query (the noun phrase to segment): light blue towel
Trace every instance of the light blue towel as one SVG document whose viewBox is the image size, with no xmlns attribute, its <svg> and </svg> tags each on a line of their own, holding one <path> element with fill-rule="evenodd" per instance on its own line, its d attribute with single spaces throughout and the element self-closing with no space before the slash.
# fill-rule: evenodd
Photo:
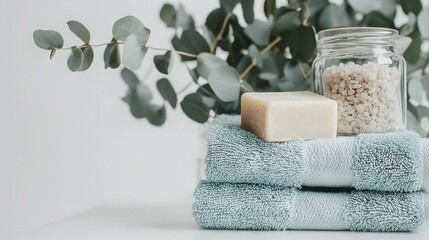
<svg viewBox="0 0 429 240">
<path fill-rule="evenodd" d="M 214 122 L 209 131 L 206 161 L 206 174 L 207 180 L 215 182 L 252 183 L 297 187 L 307 186 L 328 187 L 351 187 L 361 190 L 400 191 L 415 191 L 429 188 L 429 143 L 427 139 L 421 140 L 417 134 L 405 131 L 401 132 L 374 134 L 362 134 L 356 137 L 339 137 L 335 139 L 323 139 L 303 141 L 299 140 L 293 141 L 273 143 L 266 142 L 251 133 L 240 128 L 240 116 L 220 115 Z"/>
<path fill-rule="evenodd" d="M 251 184 L 217 183 L 203 181 L 197 187 L 194 195 L 196 200 L 193 206 L 193 212 L 196 222 L 204 228 L 221 229 L 276 230 L 297 229 L 330 230 L 375 231 L 415 231 L 422 227 L 428 216 L 428 197 L 421 192 L 410 192 L 406 193 L 392 192 L 361 191 L 341 192 L 323 192 L 298 190 L 288 187 Z"/>
</svg>

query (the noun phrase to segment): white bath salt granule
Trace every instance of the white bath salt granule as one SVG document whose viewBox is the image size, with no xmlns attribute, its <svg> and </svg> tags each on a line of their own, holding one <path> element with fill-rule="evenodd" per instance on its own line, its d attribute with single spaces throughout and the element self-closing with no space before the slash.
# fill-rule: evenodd
<svg viewBox="0 0 429 240">
<path fill-rule="evenodd" d="M 402 126 L 402 113 L 398 88 L 399 80 L 399 72 L 397 68 L 370 62 L 361 65 L 350 62 L 346 64 L 341 63 L 338 65 L 326 68 L 323 73 L 326 96 L 338 102 L 338 128 L 338 133 L 350 134 L 373 132 L 398 131 Z"/>
</svg>

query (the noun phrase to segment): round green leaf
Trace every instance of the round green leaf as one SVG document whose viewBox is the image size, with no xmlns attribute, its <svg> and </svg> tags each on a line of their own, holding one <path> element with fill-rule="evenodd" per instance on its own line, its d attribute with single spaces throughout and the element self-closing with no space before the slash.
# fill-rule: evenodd
<svg viewBox="0 0 429 240">
<path fill-rule="evenodd" d="M 310 12 L 310 16 L 313 16 L 319 12 L 327 6 L 329 5 L 329 0 L 307 0 L 306 2 L 309 8 Z"/>
<path fill-rule="evenodd" d="M 84 71 L 88 69 L 91 65 L 93 61 L 94 57 L 94 52 L 92 47 L 90 46 L 88 46 L 82 49 L 83 56 L 83 59 L 81 67 L 79 70 L 80 71 Z"/>
<path fill-rule="evenodd" d="M 364 16 L 363 22 L 365 26 L 374 27 L 380 27 L 391 28 L 395 28 L 395 26 L 393 20 L 390 19 L 379 12 L 372 12 Z"/>
<path fill-rule="evenodd" d="M 240 87 L 239 73 L 233 68 L 229 66 L 220 66 L 210 71 L 208 82 L 213 90 L 217 97 L 223 101 L 227 102 L 236 100 L 239 97 Z"/>
<path fill-rule="evenodd" d="M 404 12 L 408 14 L 409 13 L 411 12 L 415 14 L 416 15 L 420 14 L 419 13 L 422 9 L 422 5 L 420 0 L 401 0 L 400 3 Z"/>
<path fill-rule="evenodd" d="M 151 91 L 149 87 L 141 83 L 137 85 L 136 90 L 135 88 L 137 98 L 142 104 L 147 105 L 148 105 L 153 97 L 152 91 Z"/>
<path fill-rule="evenodd" d="M 90 41 L 90 33 L 88 29 L 81 23 L 77 21 L 69 21 L 67 23 L 71 31 L 77 36 L 85 43 L 88 44 Z"/>
<path fill-rule="evenodd" d="M 193 29 L 195 28 L 195 24 L 193 18 L 188 14 L 186 12 L 183 5 L 181 4 L 180 3 L 176 12 L 176 27 L 182 27 L 184 30 L 189 29 Z"/>
<path fill-rule="evenodd" d="M 413 64 L 418 62 L 420 57 L 421 51 L 421 45 L 422 43 L 421 38 L 419 32 L 415 30 L 409 36 L 412 40 L 412 41 L 407 50 L 405 51 L 403 55 L 407 62 Z"/>
<path fill-rule="evenodd" d="M 71 50 L 71 53 L 67 61 L 68 68 L 73 72 L 80 71 L 83 61 L 83 53 L 81 48 L 75 48 Z"/>
<path fill-rule="evenodd" d="M 128 86 L 130 89 L 134 90 L 139 86 L 140 82 L 140 81 L 138 78 L 131 70 L 125 68 L 121 70 L 121 76 L 124 81 Z"/>
<path fill-rule="evenodd" d="M 254 20 L 254 0 L 242 0 L 241 3 L 243 14 L 245 20 L 247 24 L 251 24 Z"/>
<path fill-rule="evenodd" d="M 174 54 L 173 54 L 169 51 L 168 51 L 163 55 L 156 55 L 153 60 L 155 65 L 159 72 L 160 72 L 164 74 L 169 74 L 171 71 L 173 65 L 174 59 Z"/>
<path fill-rule="evenodd" d="M 354 23 L 354 18 L 347 11 L 345 3 L 340 6 L 333 4 L 331 4 L 322 11 L 319 21 L 319 23 L 322 29 L 335 28 L 341 27 L 352 26 Z"/>
<path fill-rule="evenodd" d="M 129 36 L 125 42 L 123 52 L 123 56 L 122 61 L 124 66 L 129 69 L 131 70 L 135 70 L 139 69 L 142 63 L 144 57 L 147 51 L 147 47 L 141 47 L 138 37 L 133 34 Z"/>
<path fill-rule="evenodd" d="M 52 49 L 50 54 L 50 58 L 51 60 L 54 56 L 56 52 L 56 48 L 55 48 L 53 49 Z"/>
<path fill-rule="evenodd" d="M 159 106 L 152 104 L 148 104 L 143 107 L 143 110 L 144 114 L 149 122 L 153 125 L 156 126 L 160 126 L 164 124 L 166 120 L 166 110 L 164 105 L 160 106 Z"/>
<path fill-rule="evenodd" d="M 165 78 L 161 78 L 163 79 L 158 80 L 156 84 L 158 90 L 163 98 L 170 103 L 170 105 L 174 108 L 176 108 L 177 102 L 177 97 L 176 93 L 169 80 Z"/>
<path fill-rule="evenodd" d="M 160 14 L 160 16 L 161 20 L 165 23 L 167 27 L 169 27 L 174 28 L 176 25 L 176 12 L 174 6 L 170 4 L 166 3 L 166 5 L 165 3 L 161 9 Z"/>
<path fill-rule="evenodd" d="M 200 92 L 196 92 L 188 95 L 184 98 L 180 104 L 183 111 L 188 117 L 197 122 L 202 123 L 206 122 L 208 120 L 209 116 L 210 108 L 206 106 L 203 102 L 202 94 Z"/>
<path fill-rule="evenodd" d="M 275 25 L 277 32 L 281 32 L 291 30 L 301 25 L 301 22 L 299 13 L 296 11 L 290 11 L 283 15 L 276 21 Z"/>
<path fill-rule="evenodd" d="M 364 14 L 367 14 L 374 11 L 377 11 L 381 13 L 392 20 L 396 13 L 396 4 L 395 0 L 376 0 L 378 1 L 370 0 L 348 0 L 348 2 L 353 8 L 355 10 Z"/>
<path fill-rule="evenodd" d="M 216 68 L 220 66 L 228 66 L 228 65 L 225 61 L 214 55 L 210 53 L 202 53 L 198 55 L 197 62 L 197 66 L 196 70 L 200 76 L 207 80 L 209 77 L 211 71 Z"/>
<path fill-rule="evenodd" d="M 33 32 L 33 39 L 36 45 L 40 48 L 47 50 L 51 50 L 57 48 L 62 48 L 64 44 L 64 41 L 60 33 L 50 30 L 37 30 Z"/>
<path fill-rule="evenodd" d="M 136 17 L 132 16 L 127 16 L 125 17 L 120 19 L 115 22 L 112 29 L 112 33 L 114 38 L 118 40 L 126 41 L 130 35 L 135 35 L 137 38 L 140 45 L 144 45 L 148 41 L 150 34 L 150 30 L 144 27 L 143 23 L 140 22 Z"/>
<path fill-rule="evenodd" d="M 104 57 L 105 69 L 107 69 L 109 67 L 113 69 L 117 68 L 120 66 L 121 62 L 120 54 L 118 45 L 115 43 L 111 43 L 107 45 L 104 52 Z M 113 38 L 112 42 L 114 40 Z"/>
<path fill-rule="evenodd" d="M 263 63 L 261 55 L 259 49 L 253 44 L 251 45 L 250 45 L 248 50 L 250 58 L 251 57 L 255 62 L 256 60 L 256 65 L 261 68 L 263 65 Z"/>
<path fill-rule="evenodd" d="M 265 0 L 264 3 L 264 13 L 266 17 L 269 17 L 270 15 L 274 15 L 276 11 L 276 0 Z"/>
<path fill-rule="evenodd" d="M 264 46 L 268 44 L 269 42 L 271 29 L 271 25 L 269 23 L 261 21 L 257 19 L 253 21 L 253 23 L 247 26 L 244 30 L 245 34 L 255 43 L 260 46 Z"/>
<path fill-rule="evenodd" d="M 210 52 L 210 48 L 208 44 L 202 35 L 196 31 L 192 29 L 190 29 L 184 31 L 180 39 L 180 45 L 182 50 L 189 53 L 194 54 L 199 54 L 205 52 Z"/>
<path fill-rule="evenodd" d="M 420 79 L 412 79 L 409 81 L 408 88 L 408 93 L 410 97 L 419 103 L 421 103 L 423 100 L 423 89 L 424 89 Z"/>
<path fill-rule="evenodd" d="M 289 60 L 285 65 L 283 70 L 284 72 L 284 77 L 286 81 L 295 82 L 304 82 L 308 76 L 303 75 L 308 72 L 310 68 L 310 66 L 309 65 L 304 63 L 300 63 L 294 60 Z"/>
<path fill-rule="evenodd" d="M 293 30 L 290 36 L 286 41 L 289 47 L 290 47 L 290 51 L 294 59 L 299 60 L 303 62 L 311 62 L 315 54 L 316 50 L 316 38 L 314 29 L 310 25 L 309 27 L 305 26 L 299 26 Z"/>
<path fill-rule="evenodd" d="M 420 12 L 417 18 L 417 21 L 420 32 L 423 38 L 429 38 L 429 7 L 426 7 Z"/>
</svg>

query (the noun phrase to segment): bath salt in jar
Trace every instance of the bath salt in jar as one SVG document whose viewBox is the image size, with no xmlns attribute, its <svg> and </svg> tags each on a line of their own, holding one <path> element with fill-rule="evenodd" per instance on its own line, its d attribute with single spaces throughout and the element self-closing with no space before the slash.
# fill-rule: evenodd
<svg viewBox="0 0 429 240">
<path fill-rule="evenodd" d="M 360 133 L 383 132 L 404 130 L 406 122 L 406 64 L 402 55 L 412 40 L 407 37 L 399 36 L 396 30 L 384 28 L 353 27 L 351 28 L 339 28 L 326 30 L 318 32 L 318 54 L 313 64 L 313 68 L 315 79 L 315 88 L 316 92 L 336 101 L 338 105 L 337 124 L 338 135 L 352 135 Z"/>
</svg>

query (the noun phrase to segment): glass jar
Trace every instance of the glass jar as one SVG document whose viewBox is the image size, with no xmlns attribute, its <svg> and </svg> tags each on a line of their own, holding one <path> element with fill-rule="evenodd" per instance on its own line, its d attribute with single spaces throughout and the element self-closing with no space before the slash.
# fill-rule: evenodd
<svg viewBox="0 0 429 240">
<path fill-rule="evenodd" d="M 352 135 L 360 133 L 396 131 L 405 129 L 406 121 L 406 64 L 402 54 L 412 41 L 407 37 L 399 36 L 397 31 L 393 29 L 365 27 L 354 27 L 350 28 L 340 28 L 324 30 L 318 33 L 318 53 L 313 65 L 316 92 L 338 102 L 337 131 L 339 135 Z"/>
</svg>

